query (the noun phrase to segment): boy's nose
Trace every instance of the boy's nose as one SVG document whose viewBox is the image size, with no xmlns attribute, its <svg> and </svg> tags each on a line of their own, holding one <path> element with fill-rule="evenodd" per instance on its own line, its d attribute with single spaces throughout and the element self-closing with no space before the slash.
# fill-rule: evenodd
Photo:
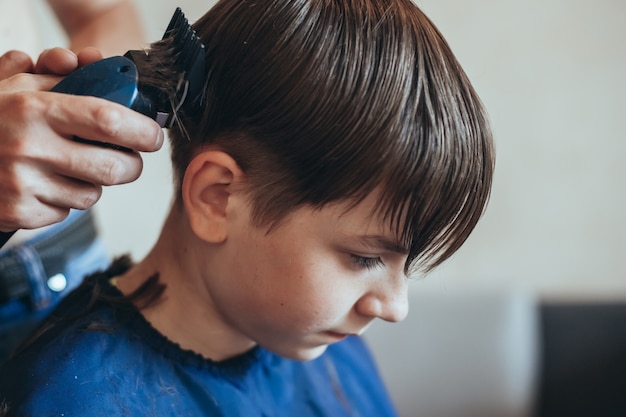
<svg viewBox="0 0 626 417">
<path fill-rule="evenodd" d="M 384 285 L 385 288 L 377 288 L 373 289 L 360 298 L 355 307 L 358 313 L 370 317 L 377 317 L 390 322 L 398 322 L 403 320 L 408 315 L 408 291 L 406 278 L 404 278 L 392 284 Z"/>
</svg>

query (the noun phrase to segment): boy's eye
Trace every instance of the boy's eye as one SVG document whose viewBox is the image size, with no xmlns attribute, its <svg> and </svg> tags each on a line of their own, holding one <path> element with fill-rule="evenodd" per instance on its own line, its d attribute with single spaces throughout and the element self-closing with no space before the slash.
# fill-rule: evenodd
<svg viewBox="0 0 626 417">
<path fill-rule="evenodd" d="M 350 254 L 350 260 L 354 266 L 360 269 L 370 269 L 378 267 L 383 265 L 383 260 L 379 257 L 369 257 L 361 256 L 353 254 Z"/>
</svg>

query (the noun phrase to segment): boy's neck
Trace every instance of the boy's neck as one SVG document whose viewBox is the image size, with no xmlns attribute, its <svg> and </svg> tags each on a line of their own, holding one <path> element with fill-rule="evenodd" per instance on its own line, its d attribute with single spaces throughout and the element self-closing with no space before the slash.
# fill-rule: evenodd
<svg viewBox="0 0 626 417">
<path fill-rule="evenodd" d="M 157 242 L 148 255 L 117 280 L 118 287 L 124 294 L 129 294 L 155 273 L 159 273 L 159 282 L 165 284 L 166 288 L 160 299 L 151 305 L 141 310 L 141 314 L 162 334 L 185 349 L 193 351 L 211 360 L 220 361 L 242 354 L 255 346 L 254 342 L 232 328 L 216 310 L 204 280 L 211 278 L 211 270 L 207 271 L 212 255 L 210 246 L 201 241 L 192 233 L 183 210 L 175 205 L 170 212 Z"/>
</svg>

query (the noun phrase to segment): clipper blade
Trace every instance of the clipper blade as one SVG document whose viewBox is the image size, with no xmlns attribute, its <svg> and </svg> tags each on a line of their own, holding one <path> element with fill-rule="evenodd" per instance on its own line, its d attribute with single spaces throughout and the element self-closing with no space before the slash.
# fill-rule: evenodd
<svg viewBox="0 0 626 417">
<path fill-rule="evenodd" d="M 204 46 L 179 6 L 175 11 L 161 41 L 166 41 L 170 48 L 168 52 L 172 63 L 167 72 L 169 77 L 176 77 L 176 88 L 173 94 L 169 94 L 161 89 L 160 86 L 142 82 L 141 74 L 151 72 L 145 67 L 152 65 L 148 55 L 142 51 L 128 51 L 125 56 L 132 60 L 139 69 L 139 88 L 143 96 L 142 100 L 138 100 L 138 106 L 133 109 L 148 114 L 139 107 L 144 106 L 156 108 L 156 115 L 152 117 L 162 126 L 168 128 L 172 127 L 181 112 L 190 117 L 197 116 L 202 110 L 202 99 L 205 74 Z"/>
</svg>

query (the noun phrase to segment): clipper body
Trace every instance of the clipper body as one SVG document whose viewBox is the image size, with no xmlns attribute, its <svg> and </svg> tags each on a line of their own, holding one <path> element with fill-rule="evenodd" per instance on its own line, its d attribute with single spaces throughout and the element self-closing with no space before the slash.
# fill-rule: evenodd
<svg viewBox="0 0 626 417">
<path fill-rule="evenodd" d="M 98 61 L 85 66 L 73 72 L 56 85 L 51 91 L 76 95 L 99 97 L 125 106 L 154 119 L 161 127 L 170 128 L 177 119 L 178 110 L 192 116 L 201 106 L 205 72 L 204 53 L 204 46 L 185 17 L 181 9 L 177 8 L 162 39 L 172 37 L 172 65 L 179 77 L 177 81 L 178 87 L 175 108 L 172 99 L 153 88 L 143 86 L 140 81 L 140 70 L 144 65 L 148 65 L 146 52 L 131 50 L 123 56 L 116 56 Z M 129 150 L 119 146 L 77 138 L 74 138 L 81 142 L 103 146 L 125 151 Z M 8 241 L 15 232 L 0 232 L 0 248 Z"/>
</svg>

